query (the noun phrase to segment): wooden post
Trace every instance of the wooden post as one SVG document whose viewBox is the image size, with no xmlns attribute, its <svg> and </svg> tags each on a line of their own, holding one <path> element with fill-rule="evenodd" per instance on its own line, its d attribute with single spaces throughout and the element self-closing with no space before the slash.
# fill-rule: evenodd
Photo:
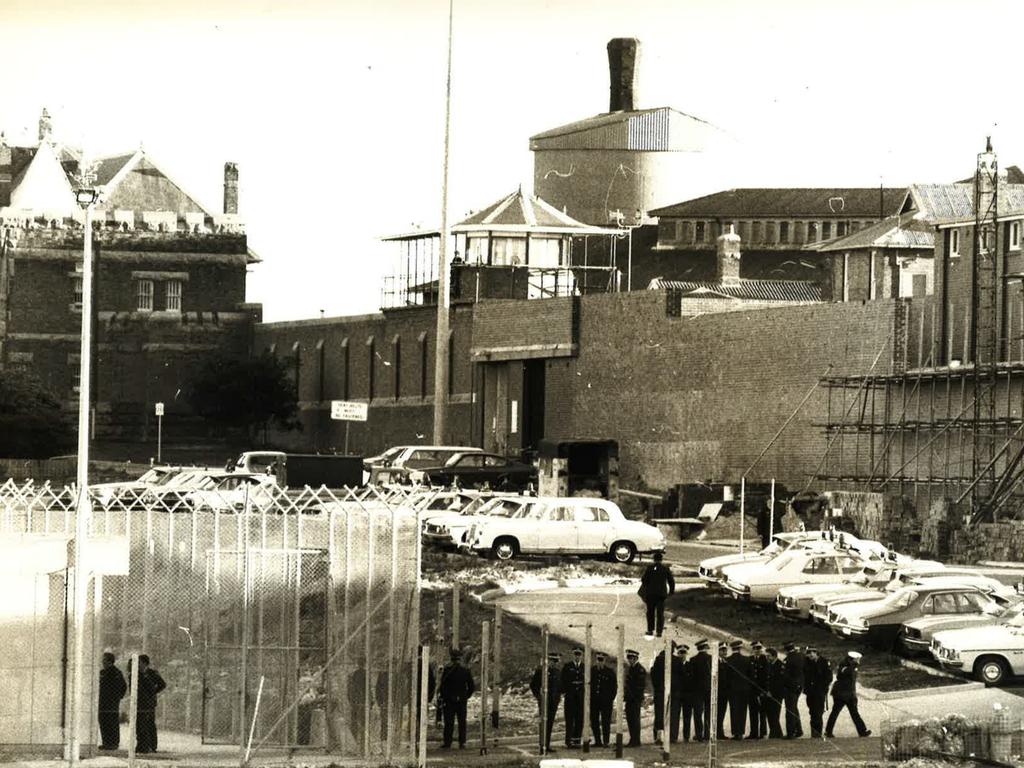
<svg viewBox="0 0 1024 768">
<path fill-rule="evenodd" d="M 623 723 L 625 714 L 624 710 L 625 676 L 625 624 L 619 624 L 618 630 L 617 681 L 616 716 L 616 736 L 615 753 L 616 759 L 623 759 Z"/>
<path fill-rule="evenodd" d="M 542 649 L 541 672 L 541 688 L 539 742 L 539 754 L 546 755 L 547 747 L 546 730 L 548 702 L 548 664 L 549 640 L 548 625 L 544 624 L 542 628 Z"/>
<path fill-rule="evenodd" d="M 364 673 L 363 722 L 364 726 L 363 739 L 363 756 L 368 758 L 370 751 L 371 715 L 371 678 L 370 661 L 372 653 L 372 632 L 371 611 L 374 564 L 374 519 L 372 511 L 367 511 L 367 537 L 368 541 L 367 574 L 365 597 L 365 614 L 363 667 Z"/>
<path fill-rule="evenodd" d="M 418 710 L 418 748 L 417 752 L 418 760 L 418 768 L 426 768 L 426 756 L 428 703 L 428 694 L 430 659 L 430 645 L 424 645 L 422 651 L 422 658 L 419 672 L 420 676 L 418 698 L 419 705 Z"/>
<path fill-rule="evenodd" d="M 587 622 L 585 631 L 584 652 L 584 691 L 582 717 L 582 729 L 581 748 L 584 753 L 590 753 L 590 731 L 589 727 L 590 719 L 591 668 L 592 626 L 591 622 Z"/>
<path fill-rule="evenodd" d="M 710 642 L 711 658 L 711 685 L 707 735 L 708 741 L 708 768 L 717 768 L 717 703 L 719 679 L 719 642 Z"/>
<path fill-rule="evenodd" d="M 452 598 L 452 638 L 451 645 L 452 649 L 457 649 L 461 647 L 460 628 L 461 588 L 457 582 L 453 585 Z"/>
<path fill-rule="evenodd" d="M 740 554 L 743 554 L 745 550 L 745 477 L 741 477 L 740 505 Z"/>
<path fill-rule="evenodd" d="M 492 674 L 493 688 L 491 723 L 494 732 L 493 737 L 494 747 L 498 747 L 498 730 L 500 726 L 501 673 L 501 643 L 502 621 L 502 608 L 496 604 L 494 622 L 493 651 L 493 670 Z"/>
<path fill-rule="evenodd" d="M 128 760 L 130 768 L 134 768 L 135 764 L 138 694 L 138 676 L 139 654 L 135 651 L 131 656 L 129 715 L 128 754 Z"/>
<path fill-rule="evenodd" d="M 670 755 L 671 696 L 671 674 L 673 658 L 672 650 L 673 642 L 666 632 L 664 639 L 663 704 L 662 756 L 663 761 L 668 762 Z"/>
<path fill-rule="evenodd" d="M 769 544 L 774 538 L 774 525 L 775 489 L 775 480 L 773 477 L 771 484 L 769 514 L 769 525 L 770 539 Z"/>
<path fill-rule="evenodd" d="M 481 625 L 481 638 L 480 659 L 481 669 L 480 676 L 481 680 L 480 689 L 481 694 L 480 727 L 481 740 L 480 755 L 487 755 L 487 722 L 489 715 L 488 699 L 490 638 L 490 622 L 485 620 Z"/>
<path fill-rule="evenodd" d="M 397 590 L 398 572 L 398 517 L 392 510 L 391 521 L 391 577 L 389 595 L 388 657 L 387 668 L 386 715 L 386 726 L 385 763 L 390 762 L 396 733 L 396 714 L 400 715 L 401 709 L 395 707 L 394 679 L 395 675 L 396 633 L 396 626 L 398 622 L 395 603 L 395 595 Z"/>
</svg>

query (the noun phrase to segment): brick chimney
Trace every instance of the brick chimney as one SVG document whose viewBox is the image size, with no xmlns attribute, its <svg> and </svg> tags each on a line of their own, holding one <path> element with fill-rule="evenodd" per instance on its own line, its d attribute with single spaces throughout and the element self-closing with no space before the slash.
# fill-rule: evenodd
<svg viewBox="0 0 1024 768">
<path fill-rule="evenodd" d="M 609 108 L 610 112 L 634 110 L 634 95 L 635 73 L 639 57 L 640 41 L 634 38 L 613 38 L 607 45 L 610 79 L 610 97 Z"/>
<path fill-rule="evenodd" d="M 721 284 L 734 284 L 740 281 L 741 238 L 733 231 L 733 227 L 731 224 L 728 231 L 717 238 L 716 281 Z"/>
<path fill-rule="evenodd" d="M 47 109 L 44 106 L 38 124 L 38 140 L 40 144 L 51 140 L 52 128 L 52 121 Z"/>
<path fill-rule="evenodd" d="M 224 167 L 223 213 L 228 214 L 238 214 L 238 168 L 236 163 L 230 162 L 225 162 Z"/>
</svg>

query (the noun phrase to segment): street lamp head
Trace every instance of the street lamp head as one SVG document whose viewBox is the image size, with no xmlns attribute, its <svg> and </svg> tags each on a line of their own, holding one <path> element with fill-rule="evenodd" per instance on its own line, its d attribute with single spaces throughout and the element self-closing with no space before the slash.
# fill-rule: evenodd
<svg viewBox="0 0 1024 768">
<path fill-rule="evenodd" d="M 75 193 L 77 202 L 82 208 L 86 208 L 94 204 L 98 201 L 100 194 L 98 189 L 90 187 L 83 187 L 77 189 Z"/>
</svg>

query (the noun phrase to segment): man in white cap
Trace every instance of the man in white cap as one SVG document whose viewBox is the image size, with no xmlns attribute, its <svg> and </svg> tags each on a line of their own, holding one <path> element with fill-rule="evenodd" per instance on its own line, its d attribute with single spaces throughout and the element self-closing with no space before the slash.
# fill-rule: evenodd
<svg viewBox="0 0 1024 768">
<path fill-rule="evenodd" d="M 832 738 L 834 726 L 840 712 L 844 707 L 848 709 L 859 736 L 863 737 L 870 736 L 871 732 L 866 726 L 858 711 L 856 687 L 857 670 L 862 658 L 862 654 L 855 651 L 850 651 L 837 668 L 835 681 L 832 687 L 831 693 L 833 700 L 833 707 L 828 719 L 825 730 L 825 737 Z"/>
</svg>

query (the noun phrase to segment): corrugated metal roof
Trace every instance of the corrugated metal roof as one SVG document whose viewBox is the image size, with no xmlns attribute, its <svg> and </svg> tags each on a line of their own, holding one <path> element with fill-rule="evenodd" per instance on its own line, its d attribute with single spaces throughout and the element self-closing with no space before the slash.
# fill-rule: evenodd
<svg viewBox="0 0 1024 768">
<path fill-rule="evenodd" d="M 975 216 L 973 184 L 916 184 L 909 187 L 908 194 L 914 207 L 919 211 L 920 217 L 938 223 L 973 222 Z M 1000 185 L 998 192 L 998 216 L 1006 216 L 1018 213 L 1024 214 L 1024 184 L 1007 184 Z"/>
<path fill-rule="evenodd" d="M 465 232 L 494 230 L 525 231 L 590 234 L 603 234 L 618 231 L 613 229 L 599 228 L 577 221 L 540 198 L 526 194 L 519 189 L 452 227 L 453 232 Z"/>
<path fill-rule="evenodd" d="M 741 279 L 737 282 L 722 283 L 669 280 L 656 277 L 649 285 L 649 289 L 661 289 L 679 291 L 685 297 L 717 298 L 741 300 L 790 302 L 822 302 L 821 286 L 817 282 L 803 281 L 761 280 Z"/>
<path fill-rule="evenodd" d="M 907 188 L 900 188 L 880 188 L 740 188 L 719 192 L 650 211 L 651 215 L 671 217 L 769 217 L 773 216 L 810 217 L 849 217 L 878 218 L 880 214 L 889 215 L 897 213 L 906 196 Z"/>
<path fill-rule="evenodd" d="M 934 224 L 916 217 L 916 213 L 910 212 L 897 217 L 891 217 L 846 236 L 815 244 L 811 249 L 821 252 L 835 252 L 870 248 L 887 249 L 925 249 L 930 250 L 934 248 Z"/>
</svg>

